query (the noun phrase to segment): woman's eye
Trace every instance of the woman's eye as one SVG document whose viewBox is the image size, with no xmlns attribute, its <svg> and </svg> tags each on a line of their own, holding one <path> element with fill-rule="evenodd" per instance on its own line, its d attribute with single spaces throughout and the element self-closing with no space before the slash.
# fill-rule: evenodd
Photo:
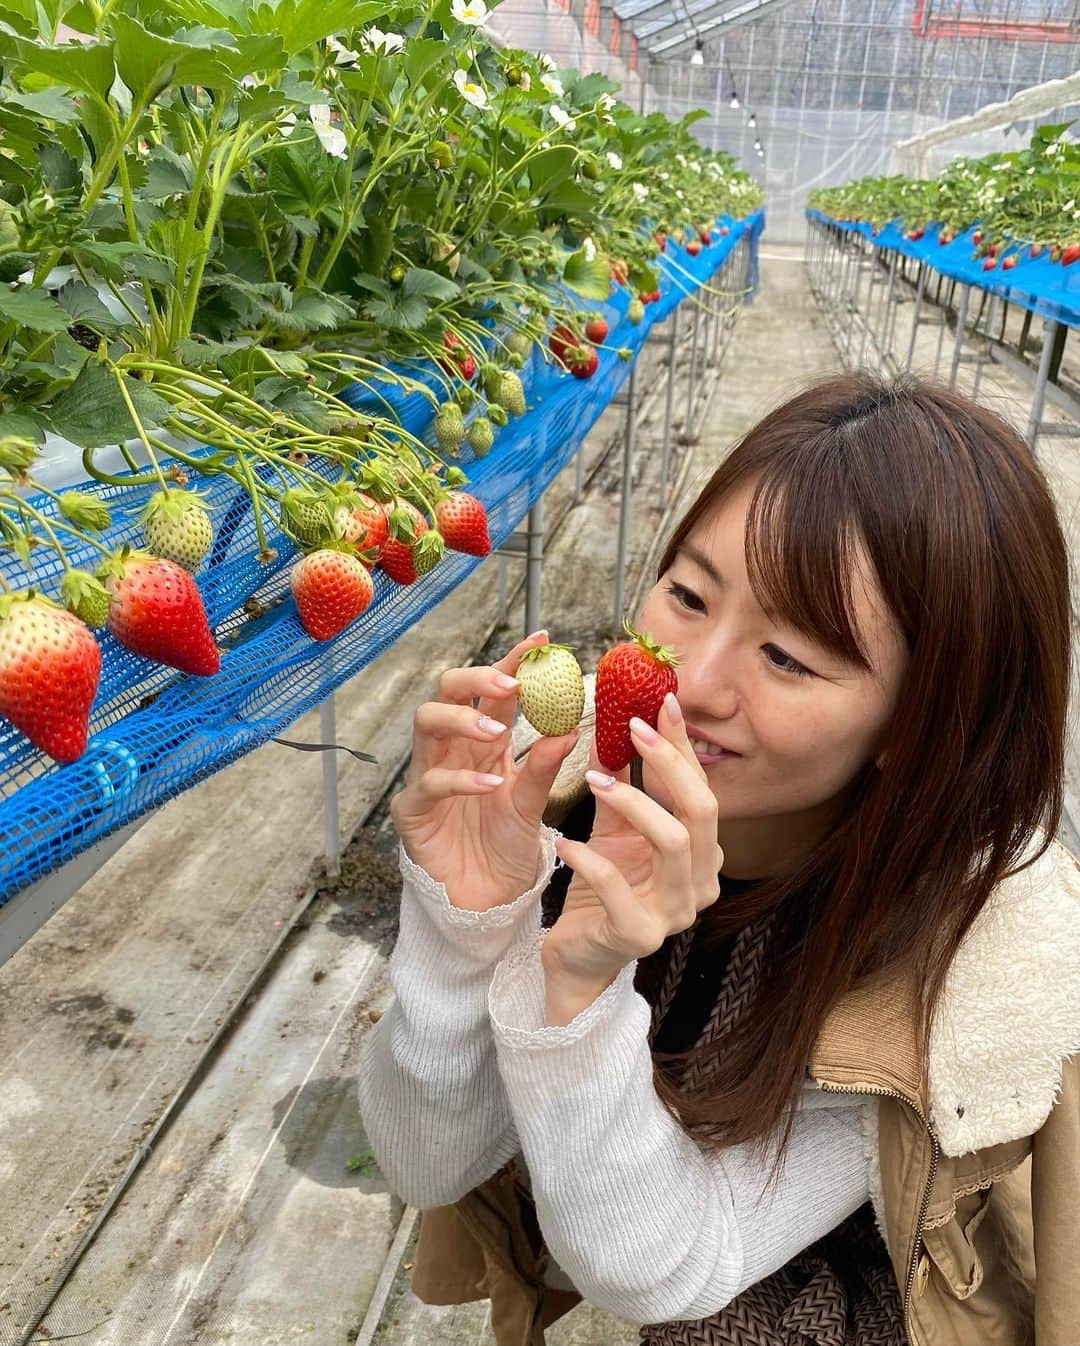
<svg viewBox="0 0 1080 1346">
<path fill-rule="evenodd" d="M 666 587 L 669 594 L 673 596 L 680 605 L 689 610 L 697 612 L 705 611 L 705 605 L 698 595 L 684 586 L 670 581 Z"/>
<path fill-rule="evenodd" d="M 787 654 L 777 646 L 770 644 L 763 647 L 770 662 L 782 671 L 793 673 L 801 677 L 812 676 L 811 671 Z"/>
</svg>

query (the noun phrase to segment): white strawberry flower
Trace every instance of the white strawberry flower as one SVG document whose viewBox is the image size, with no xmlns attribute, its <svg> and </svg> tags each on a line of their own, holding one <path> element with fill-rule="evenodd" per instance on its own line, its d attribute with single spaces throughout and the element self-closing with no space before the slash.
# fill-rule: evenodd
<svg viewBox="0 0 1080 1346">
<path fill-rule="evenodd" d="M 615 105 L 615 100 L 612 94 L 604 94 L 599 99 L 597 103 L 597 108 L 602 112 L 606 113 L 611 111 Z"/>
<path fill-rule="evenodd" d="M 556 69 L 556 65 L 551 56 L 545 53 L 541 53 L 538 57 L 539 63 L 542 68 L 548 72 L 552 72 Z"/>
<path fill-rule="evenodd" d="M 591 236 L 586 236 L 582 244 L 582 248 L 587 262 L 591 262 L 595 260 L 597 253 L 596 245 Z"/>
<path fill-rule="evenodd" d="M 546 74 L 541 77 L 540 82 L 546 92 L 554 98 L 559 98 L 564 96 L 564 88 L 560 80 L 553 75 Z"/>
<path fill-rule="evenodd" d="M 467 26 L 479 27 L 483 25 L 488 16 L 487 7 L 483 0 L 452 0 L 451 11 L 455 20 Z"/>
<path fill-rule="evenodd" d="M 453 81 L 465 100 L 475 107 L 482 109 L 487 107 L 488 100 L 486 92 L 483 86 L 471 80 L 467 71 L 460 68 L 454 72 Z"/>
<path fill-rule="evenodd" d="M 388 55 L 400 52 L 404 47 L 405 39 L 402 35 L 383 31 L 372 25 L 363 34 L 363 45 L 370 51 L 381 54 Z"/>
<path fill-rule="evenodd" d="M 616 171 L 622 170 L 623 166 L 623 161 L 621 157 L 613 151 L 608 151 L 605 156 L 608 163 L 611 168 Z"/>
<path fill-rule="evenodd" d="M 347 141 L 343 131 L 331 124 L 331 109 L 329 105 L 312 105 L 309 109 L 309 116 L 318 139 L 327 153 L 333 156 L 343 158 L 347 157 Z"/>
<path fill-rule="evenodd" d="M 675 157 L 680 166 L 685 167 L 687 166 L 687 160 L 685 156 L 681 153 L 676 153 Z"/>
<path fill-rule="evenodd" d="M 638 202 L 643 202 L 649 197 L 649 188 L 640 182 L 636 182 L 630 185 L 634 195 Z"/>
<path fill-rule="evenodd" d="M 333 54 L 336 65 L 355 64 L 360 58 L 359 53 L 346 47 L 342 43 L 332 36 L 328 36 L 326 40 L 327 49 Z"/>
<path fill-rule="evenodd" d="M 572 125 L 573 119 L 557 104 L 551 104 L 547 110 L 553 121 L 561 128 L 565 128 Z"/>
<path fill-rule="evenodd" d="M 520 77 L 517 87 L 523 92 L 527 92 L 531 89 L 532 85 L 531 75 L 527 71 L 522 71 Z"/>
</svg>

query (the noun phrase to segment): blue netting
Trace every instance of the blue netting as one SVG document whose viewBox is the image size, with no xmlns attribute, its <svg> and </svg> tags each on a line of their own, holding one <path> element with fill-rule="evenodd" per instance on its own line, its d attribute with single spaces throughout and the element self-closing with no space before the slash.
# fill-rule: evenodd
<svg viewBox="0 0 1080 1346">
<path fill-rule="evenodd" d="M 375 570 L 375 600 L 363 617 L 333 642 L 317 643 L 303 631 L 289 592 L 288 573 L 297 550 L 285 535 L 273 530 L 278 559 L 259 567 L 250 498 L 227 478 L 209 477 L 200 482 L 216 524 L 213 550 L 197 580 L 223 653 L 221 672 L 210 679 L 191 677 L 131 654 L 106 632 L 99 633 L 104 666 L 86 754 L 66 767 L 51 762 L 0 717 L 0 903 L 129 821 L 181 792 L 273 737 L 378 656 L 470 574 L 481 560 L 451 552 L 444 563 L 413 586 L 399 587 Z M 549 365 L 537 351 L 523 373 L 530 410 L 499 433 L 490 455 L 476 461 L 466 445 L 461 458 L 473 491 L 487 507 L 493 546 L 499 547 L 574 453 L 630 372 L 614 351 L 603 351 L 595 378 L 585 383 Z M 756 249 L 762 223 L 761 212 L 747 220 L 729 222 L 730 232 L 695 260 L 670 243 L 660 302 L 647 306 L 645 321 L 635 328 L 624 319 L 629 298 L 621 289 L 603 309 L 612 329 L 608 344 L 640 350 L 652 326 L 689 291 L 684 277 L 673 278 L 680 265 L 701 284 L 725 266 L 743 235 L 749 235 L 751 273 L 756 277 Z M 403 425 L 417 434 L 430 433 L 431 402 L 387 382 L 380 389 L 356 384 L 347 398 L 356 407 L 390 407 Z M 114 501 L 115 522 L 106 540 L 112 546 L 138 538 L 137 514 L 154 488 L 106 487 L 87 482 L 82 486 Z M 39 587 L 56 592 L 61 570 L 43 551 L 35 570 Z M 419 381 L 439 387 L 438 371 L 420 366 L 406 371 Z M 98 554 L 72 548 L 72 563 L 94 567 Z M 0 558 L 9 579 L 24 584 L 13 557 Z M 48 497 L 33 501 L 47 515 L 55 511 Z M 737 289 L 746 284 L 740 266 Z"/>
<path fill-rule="evenodd" d="M 975 256 L 974 234 L 976 226 L 943 245 L 938 242 L 942 225 L 927 225 L 923 239 L 911 240 L 896 222 L 890 222 L 875 235 L 871 224 L 838 221 L 817 210 L 807 210 L 807 216 L 843 231 L 861 233 L 879 247 L 889 249 L 923 262 L 948 277 L 999 295 L 1009 302 L 1070 326 L 1080 327 L 1080 262 L 1068 267 L 1050 261 L 1049 250 L 1032 259 L 1030 246 L 1009 245 L 998 255 L 998 266 L 988 271 L 983 269 L 984 259 Z M 1006 255 L 1014 255 L 1018 258 L 1015 268 L 1003 271 L 1001 263 Z"/>
</svg>

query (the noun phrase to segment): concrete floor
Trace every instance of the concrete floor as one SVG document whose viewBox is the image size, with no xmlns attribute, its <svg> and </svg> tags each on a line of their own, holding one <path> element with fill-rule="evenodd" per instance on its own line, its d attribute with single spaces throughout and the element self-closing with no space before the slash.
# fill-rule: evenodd
<svg viewBox="0 0 1080 1346">
<path fill-rule="evenodd" d="M 233 1024 L 72 1273 L 34 1339 L 137 1346 L 269 1346 L 302 1339 L 351 1346 L 361 1331 L 400 1214 L 376 1171 L 348 1167 L 367 1147 L 352 1085 L 370 1016 L 386 1000 L 385 959 L 395 934 L 396 872 L 393 835 L 378 811 L 350 844 L 341 881 L 321 883 L 321 762 L 271 744 L 161 810 L 0 973 L 0 1346 L 10 1346 L 100 1217 L 110 1194 L 223 1025 Z M 496 625 L 494 559 L 338 696 L 338 740 L 377 753 L 375 769 L 344 757 L 340 767 L 343 838 L 350 839 L 394 779 L 408 750 L 411 715 L 442 669 L 476 654 Z M 805 283 L 800 251 L 765 245 L 760 299 L 743 313 L 701 441 L 684 456 L 686 501 L 733 439 L 798 385 L 838 365 L 826 327 Z M 619 463 L 604 465 L 547 554 L 543 610 L 554 637 L 598 650 L 611 635 L 610 603 Z M 407 1290 L 407 1248 L 379 1322 L 366 1323 L 364 1344 L 489 1343 L 484 1307 L 427 1310 Z M 655 501 L 658 412 L 641 433 L 630 574 L 641 577 L 662 519 Z M 1075 562 L 1080 560 L 1080 456 L 1067 440 L 1047 440 L 1040 452 L 1060 501 Z M 555 1346 L 617 1346 L 637 1340 L 636 1330 L 582 1306 L 548 1335 Z M 979 394 L 1024 424 L 1027 394 L 1003 372 L 990 370 Z M 241 1004 L 246 988 L 301 910 L 303 915 L 254 997 Z M 620 415 L 611 410 L 589 440 L 586 462 L 595 467 Z M 572 467 L 549 493 L 551 515 L 570 505 Z M 521 630 L 520 606 L 492 641 L 503 649 Z M 290 737 L 317 739 L 316 716 L 293 725 Z M 1080 776 L 1071 756 L 1073 795 Z"/>
</svg>

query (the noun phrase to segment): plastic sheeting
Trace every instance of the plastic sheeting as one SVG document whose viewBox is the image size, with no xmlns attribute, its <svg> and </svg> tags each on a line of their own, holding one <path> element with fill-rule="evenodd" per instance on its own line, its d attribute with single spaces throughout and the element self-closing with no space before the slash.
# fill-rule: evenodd
<svg viewBox="0 0 1080 1346">
<path fill-rule="evenodd" d="M 223 653 L 221 673 L 209 679 L 190 677 L 133 655 L 103 631 L 103 669 L 87 751 L 79 761 L 62 767 L 52 762 L 0 718 L 0 903 L 123 825 L 190 787 L 276 735 L 376 658 L 474 570 L 481 560 L 456 553 L 411 587 L 398 587 L 376 569 L 375 600 L 365 615 L 333 642 L 317 643 L 302 630 L 289 591 L 289 569 L 297 551 L 289 539 L 275 530 L 276 562 L 259 567 L 250 499 L 230 479 L 212 476 L 199 483 L 215 520 L 214 548 L 197 580 Z M 475 461 L 466 446 L 460 458 L 474 492 L 487 507 L 493 544 L 498 548 L 580 446 L 592 425 L 625 381 L 631 366 L 606 349 L 595 377 L 586 383 L 544 362 L 538 350 L 523 374 L 530 411 L 499 432 L 493 452 Z M 730 232 L 693 259 L 671 242 L 662 257 L 662 300 L 647 307 L 645 321 L 634 327 L 625 320 L 630 295 L 620 289 L 603 308 L 611 326 L 609 345 L 630 347 L 636 357 L 654 324 L 721 269 L 745 235 L 749 241 L 749 282 L 756 286 L 756 250 L 765 215 L 760 211 L 744 220 L 721 219 Z M 115 502 L 118 516 L 106 540 L 112 546 L 138 537 L 137 514 L 150 488 L 87 486 Z M 404 396 L 389 384 L 385 390 L 403 425 L 417 434 L 429 433 L 430 403 L 421 395 Z M 61 567 L 43 553 L 36 572 L 39 588 L 56 591 Z M 72 551 L 72 564 L 93 566 L 96 553 Z M 357 387 L 349 403 L 363 407 L 372 391 Z M 2 561 L 15 584 L 24 583 L 12 557 Z M 50 514 L 53 502 L 39 497 L 34 504 Z"/>
<path fill-rule="evenodd" d="M 872 226 L 866 223 L 840 222 L 816 210 L 807 210 L 807 215 L 844 232 L 860 233 L 878 247 L 894 251 L 923 262 L 948 277 L 998 295 L 1007 301 L 1069 326 L 1080 327 L 1080 262 L 1067 267 L 1050 261 L 1048 249 L 1033 259 L 1030 247 L 1015 245 L 1004 249 L 992 270 L 984 270 L 984 258 L 976 257 L 973 236 L 976 226 L 944 245 L 939 244 L 940 224 L 928 226 L 922 239 L 912 241 L 896 222 L 890 222 L 875 234 Z M 1002 262 L 1006 256 L 1017 256 L 1017 264 L 1009 270 L 1002 269 Z"/>
</svg>

